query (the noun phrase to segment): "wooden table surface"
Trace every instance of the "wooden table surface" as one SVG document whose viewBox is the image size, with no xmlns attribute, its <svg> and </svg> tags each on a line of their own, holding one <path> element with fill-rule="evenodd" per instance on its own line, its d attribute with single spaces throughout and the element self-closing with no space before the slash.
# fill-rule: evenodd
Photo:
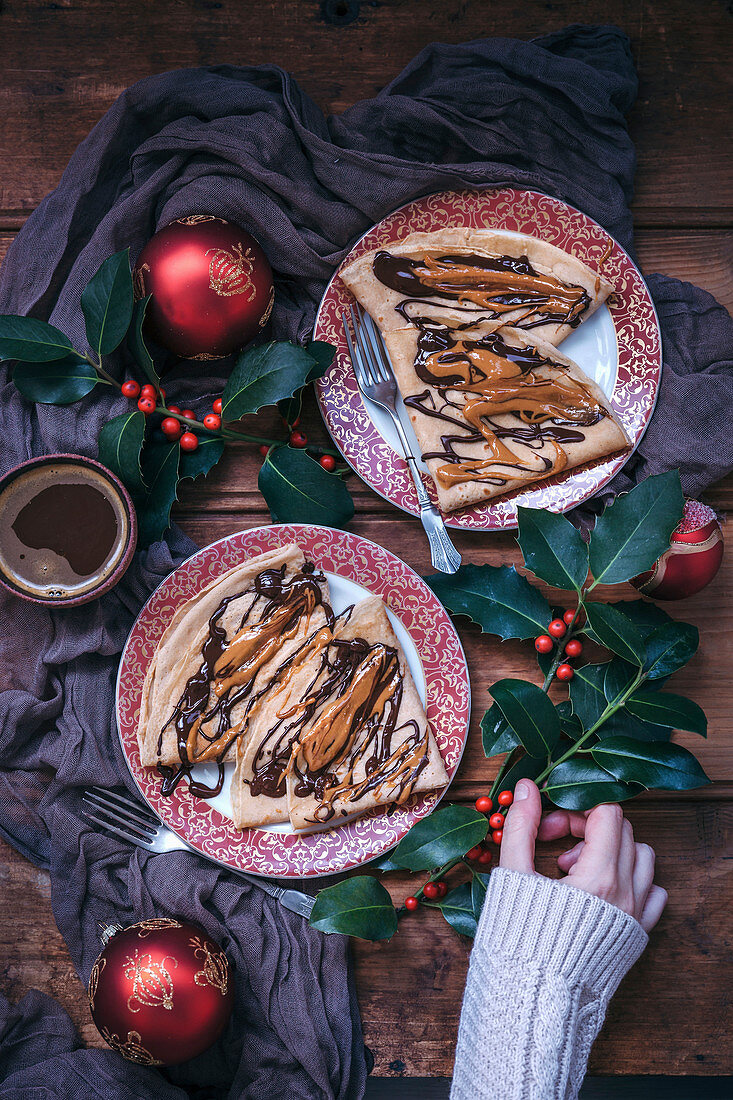
<svg viewBox="0 0 733 1100">
<path fill-rule="evenodd" d="M 5 1 L 0 8 L 0 255 L 41 198 L 55 186 L 74 148 L 127 85 L 147 75 L 182 66 L 273 62 L 291 70 L 322 109 L 336 112 L 380 90 L 426 43 L 497 35 L 530 38 L 575 22 L 614 22 L 629 34 L 640 78 L 639 97 L 629 119 L 639 161 L 634 209 L 638 252 L 644 272 L 661 271 L 697 283 L 733 308 L 731 145 L 729 139 L 731 88 L 731 5 L 724 0 L 692 5 L 688 0 L 525 0 L 520 4 L 482 0 L 390 0 L 358 4 L 351 0 L 247 2 L 107 0 Z M 711 724 L 707 742 L 681 735 L 695 750 L 714 783 L 700 792 L 640 797 L 627 808 L 638 837 L 654 845 L 658 855 L 658 879 L 670 892 L 669 906 L 647 952 L 622 985 L 591 1056 L 591 1074 L 733 1075 L 730 999 L 731 823 L 733 819 L 733 644 L 731 640 L 733 555 L 729 548 L 719 577 L 698 596 L 666 609 L 700 627 L 701 650 L 674 684 L 705 707 Z M 353 944 L 365 1036 L 379 1077 L 449 1077 L 469 948 L 436 913 L 423 912 L 404 923 L 391 944 Z M 14 1001 L 34 986 L 60 999 L 89 1045 L 104 1045 L 89 1018 L 86 998 L 52 918 L 48 876 L 0 844 L 0 989 Z M 204 484 L 187 490 L 175 518 L 200 545 L 232 532 L 270 522 L 256 487 L 258 456 L 245 448 L 232 451 Z M 483 757 L 478 726 L 491 682 L 504 676 L 532 676 L 535 666 L 524 643 L 499 645 L 471 628 L 461 628 L 471 673 L 475 711 L 467 750 L 450 796 L 468 803 L 486 789 L 495 767 Z M 420 525 L 381 500 L 354 478 L 351 482 L 358 510 L 350 528 L 397 552 L 418 572 L 432 571 Z M 464 560 L 496 564 L 520 560 L 511 535 L 456 536 Z M 711 488 L 706 498 L 725 518 L 733 506 L 733 477 Z M 323 438 L 317 411 L 310 401 L 303 424 L 314 438 Z M 408 878 L 390 877 L 396 900 L 408 893 Z M 538 865 L 549 873 L 555 859 L 549 848 Z"/>
</svg>

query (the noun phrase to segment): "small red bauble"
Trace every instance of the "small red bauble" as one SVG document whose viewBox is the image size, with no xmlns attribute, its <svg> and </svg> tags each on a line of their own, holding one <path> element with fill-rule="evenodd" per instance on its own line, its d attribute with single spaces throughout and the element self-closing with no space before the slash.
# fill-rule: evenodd
<svg viewBox="0 0 733 1100">
<path fill-rule="evenodd" d="M 550 652 L 554 647 L 554 641 L 549 635 L 545 634 L 537 637 L 534 644 L 537 651 L 544 654 Z"/>
<path fill-rule="evenodd" d="M 183 433 L 180 439 L 180 445 L 182 450 L 186 452 L 192 452 L 198 449 L 199 443 L 198 437 L 193 433 L 188 431 Z"/>
<path fill-rule="evenodd" d="M 496 845 L 500 845 L 502 841 L 503 837 L 503 830 L 497 829 L 492 832 L 492 840 Z"/>
<path fill-rule="evenodd" d="M 552 637 L 557 638 L 563 637 L 567 630 L 567 626 L 563 620 L 564 619 L 555 619 L 548 625 L 548 632 Z"/>
<path fill-rule="evenodd" d="M 698 592 L 710 582 L 719 570 L 723 554 L 723 541 L 721 528 L 713 509 L 696 501 L 686 501 L 682 521 L 672 535 L 670 549 L 659 558 L 652 569 L 633 578 L 630 583 L 644 594 L 660 600 L 675 600 L 685 598 Z"/>
<path fill-rule="evenodd" d="M 162 420 L 160 427 L 165 436 L 173 441 L 179 438 L 182 430 L 180 422 L 172 417 L 168 417 Z"/>
<path fill-rule="evenodd" d="M 157 232 L 140 253 L 133 273 L 137 298 L 153 295 L 146 312 L 145 329 L 159 343 L 181 357 L 201 359 L 219 358 L 238 350 L 260 332 L 269 318 L 274 298 L 272 271 L 262 248 L 252 236 L 240 227 L 212 215 L 195 214 L 179 219 Z"/>
<path fill-rule="evenodd" d="M 566 643 L 564 651 L 567 656 L 571 658 L 576 658 L 582 653 L 583 647 L 579 639 L 571 639 Z"/>
<path fill-rule="evenodd" d="M 222 398 L 217 398 L 213 403 L 212 407 L 215 414 L 221 415 L 222 411 Z"/>
<path fill-rule="evenodd" d="M 574 675 L 574 670 L 568 663 L 564 663 L 559 665 L 556 671 L 556 677 L 562 681 L 568 681 L 572 679 Z"/>
<path fill-rule="evenodd" d="M 122 384 L 121 391 L 124 396 L 130 399 L 137 398 L 141 392 L 141 388 L 138 382 L 134 380 L 128 380 Z"/>
<path fill-rule="evenodd" d="M 295 448 L 303 448 L 307 446 L 307 436 L 300 431 L 293 431 L 289 438 L 290 445 Z"/>
<path fill-rule="evenodd" d="M 439 895 L 437 883 L 433 882 L 427 882 L 423 889 L 424 896 L 430 900 L 435 900 Z"/>
<path fill-rule="evenodd" d="M 207 414 L 203 419 L 203 424 L 206 429 L 214 431 L 219 429 L 221 425 L 221 418 L 215 414 Z"/>
<path fill-rule="evenodd" d="M 419 902 L 417 898 L 413 896 L 408 896 L 405 900 L 404 904 L 405 908 L 409 911 L 413 911 L 418 908 Z"/>
<path fill-rule="evenodd" d="M 141 396 L 137 403 L 138 409 L 146 415 L 149 415 L 155 411 L 156 405 L 154 398 L 145 396 Z"/>
<path fill-rule="evenodd" d="M 514 797 L 512 791 L 508 790 L 500 792 L 497 799 L 499 806 L 508 807 L 513 803 Z"/>
<path fill-rule="evenodd" d="M 104 1040 L 127 1059 L 145 1065 L 169 1065 L 188 1060 L 203 1052 L 219 1037 L 231 1014 L 233 1001 L 232 982 L 227 959 L 220 947 L 198 926 L 167 918 L 141 921 L 123 930 L 118 926 L 110 926 L 103 934 L 104 947 L 93 966 L 89 984 L 89 995 L 92 1017 Z"/>
<path fill-rule="evenodd" d="M 504 815 L 498 812 L 491 815 L 489 819 L 489 825 L 491 829 L 498 829 L 503 828 L 504 822 Z"/>
<path fill-rule="evenodd" d="M 331 473 L 335 469 L 336 463 L 334 456 L 330 455 L 324 455 L 318 460 L 324 470 Z"/>
<path fill-rule="evenodd" d="M 493 804 L 491 798 L 487 796 L 480 796 L 475 803 L 476 810 L 481 813 L 488 813 L 492 810 Z"/>
</svg>

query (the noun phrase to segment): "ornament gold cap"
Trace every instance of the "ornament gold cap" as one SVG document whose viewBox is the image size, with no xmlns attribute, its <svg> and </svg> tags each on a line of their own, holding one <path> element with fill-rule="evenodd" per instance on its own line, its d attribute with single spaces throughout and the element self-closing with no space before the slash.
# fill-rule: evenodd
<svg viewBox="0 0 733 1100">
<path fill-rule="evenodd" d="M 99 924 L 101 944 L 104 948 L 114 936 L 123 930 L 122 926 L 114 922 L 100 923 Z"/>
</svg>

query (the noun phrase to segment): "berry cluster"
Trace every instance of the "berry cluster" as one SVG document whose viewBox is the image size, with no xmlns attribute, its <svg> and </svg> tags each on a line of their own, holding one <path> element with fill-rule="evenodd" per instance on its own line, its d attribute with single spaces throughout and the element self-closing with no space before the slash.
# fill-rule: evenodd
<svg viewBox="0 0 733 1100">
<path fill-rule="evenodd" d="M 554 649 L 556 644 L 560 645 L 576 615 L 575 611 L 570 609 L 564 613 L 563 617 L 552 620 L 548 627 L 548 633 L 539 635 L 534 641 L 535 649 L 542 654 L 550 654 Z M 565 656 L 572 659 L 580 656 L 583 650 L 582 643 L 576 638 L 570 638 L 564 645 L 563 651 Z M 569 663 L 561 663 L 556 668 L 555 675 L 559 680 L 567 682 L 573 678 L 575 672 Z"/>
<path fill-rule="evenodd" d="M 489 821 L 492 843 L 497 846 L 502 843 L 504 820 L 506 812 L 513 801 L 513 793 L 507 789 L 497 795 L 498 812 L 493 813 L 493 799 L 488 796 L 480 796 L 475 803 L 475 807 L 478 812 L 491 815 Z M 449 889 L 443 880 L 431 880 L 426 883 L 418 895 L 408 896 L 404 902 L 405 909 L 412 912 L 418 908 L 421 895 L 429 900 L 442 899 Z M 487 840 L 469 850 L 465 856 L 465 860 L 483 865 L 491 863 L 494 851 L 488 846 Z M 448 870 L 454 864 L 448 864 Z"/>
</svg>

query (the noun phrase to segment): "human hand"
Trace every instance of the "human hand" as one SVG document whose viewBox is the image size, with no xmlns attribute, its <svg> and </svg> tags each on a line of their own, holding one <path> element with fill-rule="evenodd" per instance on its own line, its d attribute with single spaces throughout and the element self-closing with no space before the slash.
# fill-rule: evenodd
<svg viewBox="0 0 733 1100">
<path fill-rule="evenodd" d="M 579 843 L 558 857 L 558 867 L 568 875 L 560 880 L 609 902 L 635 918 L 648 933 L 657 923 L 667 902 L 667 891 L 654 883 L 655 854 L 650 845 L 635 843 L 632 828 L 618 804 L 604 804 L 586 812 L 554 810 L 542 818 L 541 799 L 538 788 L 531 780 L 523 779 L 516 784 L 513 802 L 506 816 L 501 847 L 500 866 L 534 875 L 535 840 L 553 840 L 569 835 L 580 838 Z"/>
</svg>

